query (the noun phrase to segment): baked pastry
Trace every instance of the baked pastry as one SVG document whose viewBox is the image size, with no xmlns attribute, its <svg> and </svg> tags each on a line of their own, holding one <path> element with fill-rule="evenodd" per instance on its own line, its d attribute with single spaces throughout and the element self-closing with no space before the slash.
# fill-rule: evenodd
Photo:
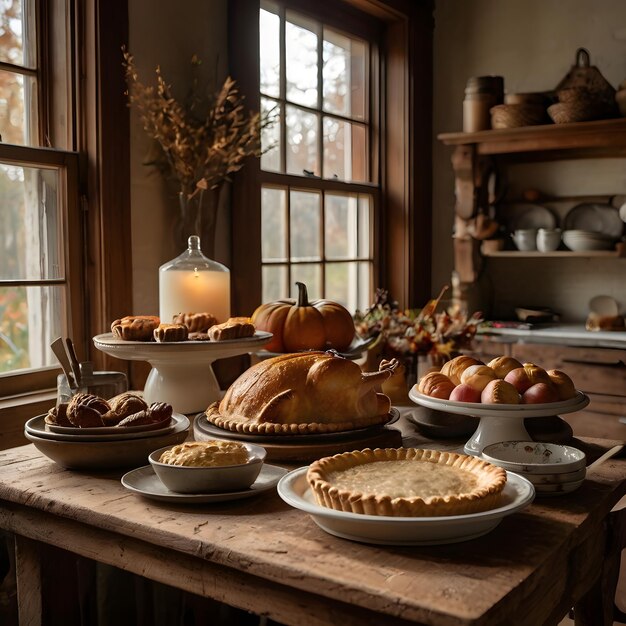
<svg viewBox="0 0 626 626">
<path fill-rule="evenodd" d="M 513 385 L 501 379 L 496 379 L 489 382 L 482 391 L 481 396 L 481 402 L 487 404 L 519 404 L 521 399 L 519 393 Z"/>
<path fill-rule="evenodd" d="M 68 427 L 73 427 L 72 423 L 68 420 L 67 415 L 67 409 L 68 403 L 59 403 L 59 405 L 50 409 L 46 415 L 44 419 L 44 423 L 54 425 Z"/>
<path fill-rule="evenodd" d="M 346 431 L 389 421 L 391 404 L 387 396 L 376 391 L 383 381 L 389 378 L 398 365 L 395 359 L 379 372 L 363 373 L 357 364 L 334 353 L 321 351 L 286 354 L 261 361 L 248 369 L 230 386 L 221 402 L 213 404 L 206 409 L 207 420 L 216 426 L 232 431 L 264 435 L 301 434 Z"/>
<path fill-rule="evenodd" d="M 626 330 L 626 321 L 624 317 L 619 315 L 613 316 L 599 315 L 595 313 L 591 313 L 586 320 L 585 328 L 589 331 L 622 331 Z"/>
<path fill-rule="evenodd" d="M 102 427 L 104 424 L 102 416 L 111 409 L 107 401 L 95 395 L 87 393 L 80 393 L 73 396 L 68 403 L 66 414 L 68 419 L 72 426 L 80 428 Z"/>
<path fill-rule="evenodd" d="M 456 385 L 461 384 L 461 375 L 466 368 L 472 365 L 485 365 L 481 361 L 473 357 L 466 355 L 460 355 L 446 362 L 441 368 L 441 373 L 447 376 Z"/>
<path fill-rule="evenodd" d="M 158 342 L 175 342 L 186 341 L 188 337 L 188 327 L 184 324 L 174 323 L 176 324 L 160 324 L 153 332 L 154 339 Z"/>
<path fill-rule="evenodd" d="M 539 383 L 543 383 L 550 384 L 551 382 L 546 370 L 532 363 L 524 363 L 523 367 L 532 385 Z"/>
<path fill-rule="evenodd" d="M 195 467 L 218 467 L 244 464 L 248 462 L 249 456 L 245 445 L 239 442 L 222 440 L 210 440 L 206 441 L 195 441 L 179 444 L 162 453 L 158 461 L 171 465 Z"/>
<path fill-rule="evenodd" d="M 208 331 L 208 335 L 212 341 L 218 341 L 250 337 L 255 334 L 255 329 L 254 325 L 248 322 L 242 322 L 234 321 L 233 317 L 226 322 L 212 326 Z"/>
<path fill-rule="evenodd" d="M 466 384 L 478 391 L 481 391 L 486 387 L 489 382 L 496 379 L 496 375 L 493 369 L 485 365 L 471 365 L 462 372 L 461 379 L 461 383 Z"/>
<path fill-rule="evenodd" d="M 307 480 L 319 505 L 337 510 L 373 515 L 394 516 L 444 516 L 468 514 L 491 509 L 497 506 L 506 483 L 506 471 L 472 456 L 429 450 L 398 448 L 354 451 L 323 458 L 312 463 L 307 472 Z"/>
<path fill-rule="evenodd" d="M 577 392 L 574 384 L 572 380 L 568 375 L 561 371 L 556 369 L 546 370 L 549 377 L 556 390 L 560 400 L 567 400 L 576 396 Z"/>
<path fill-rule="evenodd" d="M 101 416 L 105 426 L 115 426 L 123 419 L 133 414 L 144 410 L 148 408 L 147 403 L 140 396 L 131 393 L 125 392 L 114 397 L 108 400 L 110 410 Z"/>
<path fill-rule="evenodd" d="M 429 372 L 420 379 L 418 386 L 418 391 L 422 394 L 441 399 L 448 399 L 452 391 L 455 387 L 454 383 L 445 375 L 440 372 Z"/>
<path fill-rule="evenodd" d="M 211 339 L 208 333 L 209 332 L 190 332 L 188 335 L 188 340 L 191 341 L 210 341 Z"/>
<path fill-rule="evenodd" d="M 135 341 L 151 341 L 153 338 L 153 333 L 160 323 L 159 317 L 155 316 L 146 316 L 128 316 L 115 320 L 111 326 L 111 330 L 114 336 L 122 340 Z"/>
<path fill-rule="evenodd" d="M 169 422 L 172 416 L 173 411 L 172 406 L 166 403 L 152 403 L 149 407 L 136 413 L 132 414 L 120 421 L 117 427 L 122 428 L 132 426 L 151 425 Z"/>
<path fill-rule="evenodd" d="M 172 322 L 174 324 L 184 324 L 190 333 L 195 332 L 205 332 L 212 326 L 218 323 L 217 318 L 211 314 L 206 312 L 199 313 L 180 313 L 174 316 Z"/>
<path fill-rule="evenodd" d="M 522 367 L 522 364 L 515 358 L 508 356 L 500 356 L 491 360 L 487 365 L 494 370 L 497 378 L 502 379 L 512 370 Z"/>
</svg>

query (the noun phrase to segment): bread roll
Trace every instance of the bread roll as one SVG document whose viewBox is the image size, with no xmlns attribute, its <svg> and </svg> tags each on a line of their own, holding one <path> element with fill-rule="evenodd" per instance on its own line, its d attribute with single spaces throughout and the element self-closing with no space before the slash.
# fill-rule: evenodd
<svg viewBox="0 0 626 626">
<path fill-rule="evenodd" d="M 521 399 L 519 394 L 513 385 L 501 379 L 496 379 L 489 382 L 483 390 L 481 394 L 481 402 L 488 404 L 519 404 Z"/>
<path fill-rule="evenodd" d="M 524 363 L 523 367 L 532 385 L 539 383 L 543 383 L 550 384 L 551 382 L 550 378 L 547 373 L 546 370 L 532 363 Z"/>
<path fill-rule="evenodd" d="M 455 384 L 444 374 L 440 372 L 428 372 L 420 381 L 418 387 L 418 391 L 425 395 L 441 399 L 449 399 L 451 392 L 455 388 Z"/>
<path fill-rule="evenodd" d="M 475 365 L 484 365 L 481 361 L 473 357 L 465 355 L 460 355 L 443 364 L 440 372 L 445 375 L 456 385 L 461 384 L 461 376 L 464 370 L 470 366 Z"/>
<path fill-rule="evenodd" d="M 514 369 L 521 368 L 522 364 L 515 358 L 507 356 L 500 356 L 491 360 L 487 365 L 493 369 L 498 379 L 504 379 L 509 372 Z"/>
<path fill-rule="evenodd" d="M 464 370 L 461 376 L 461 383 L 466 384 L 478 391 L 482 392 L 489 382 L 493 381 L 497 378 L 493 369 L 484 364 L 482 365 L 471 365 Z"/>
<path fill-rule="evenodd" d="M 568 375 L 561 371 L 556 369 L 547 370 L 547 373 L 556 390 L 560 400 L 567 400 L 576 396 L 577 392 L 574 384 L 572 380 Z"/>
</svg>

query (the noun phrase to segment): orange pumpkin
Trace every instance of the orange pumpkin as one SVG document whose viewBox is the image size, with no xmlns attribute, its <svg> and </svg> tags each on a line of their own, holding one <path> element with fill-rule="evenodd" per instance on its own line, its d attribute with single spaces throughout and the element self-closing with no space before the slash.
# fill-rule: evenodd
<svg viewBox="0 0 626 626">
<path fill-rule="evenodd" d="M 309 302 L 305 283 L 296 282 L 299 291 L 297 300 L 280 300 L 260 305 L 252 315 L 252 321 L 257 329 L 273 333 L 273 339 L 263 347 L 270 352 L 294 352 L 311 349 L 318 350 L 327 347 L 344 352 L 352 342 L 355 332 L 354 324 L 351 314 L 341 304 L 328 300 L 316 300 Z"/>
</svg>

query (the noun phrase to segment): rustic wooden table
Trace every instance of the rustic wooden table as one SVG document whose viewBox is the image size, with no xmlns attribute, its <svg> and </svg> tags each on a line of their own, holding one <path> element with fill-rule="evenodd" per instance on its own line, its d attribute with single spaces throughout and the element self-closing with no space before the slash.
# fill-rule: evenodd
<svg viewBox="0 0 626 626">
<path fill-rule="evenodd" d="M 275 492 L 243 500 L 208 505 L 176 506 L 144 499 L 124 489 L 118 475 L 64 471 L 29 445 L 0 452 L 0 527 L 15 535 L 20 624 L 41 625 L 41 591 L 52 582 L 42 577 L 41 551 L 50 545 L 203 596 L 268 617 L 281 623 L 317 626 L 332 624 L 352 625 L 423 624 L 442 626 L 514 624 L 521 626 L 555 624 L 575 605 L 576 624 L 611 624 L 614 589 L 623 537 L 623 514 L 611 511 L 626 492 L 626 458 L 614 458 L 592 472 L 579 490 L 563 497 L 540 499 L 521 512 L 506 518 L 487 536 L 457 544 L 423 547 L 372 546 L 337 538 L 322 531 L 308 515 L 285 504 Z M 616 442 L 599 440 L 578 441 L 592 460 Z M 455 442 L 430 442 L 404 426 L 405 443 L 453 447 Z"/>
</svg>

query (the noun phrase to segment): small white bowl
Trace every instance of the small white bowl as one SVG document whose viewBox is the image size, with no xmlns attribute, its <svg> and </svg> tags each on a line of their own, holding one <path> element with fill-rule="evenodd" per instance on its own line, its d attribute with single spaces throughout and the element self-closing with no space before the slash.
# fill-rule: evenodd
<svg viewBox="0 0 626 626">
<path fill-rule="evenodd" d="M 578 480 L 578 481 L 545 485 L 535 485 L 535 492 L 538 497 L 563 495 L 576 490 L 583 484 L 584 480 Z"/>
<path fill-rule="evenodd" d="M 529 441 L 510 441 L 492 444 L 485 447 L 482 452 L 483 459 L 510 471 L 524 475 L 533 474 L 557 474 L 576 471 L 586 467 L 586 457 L 583 451 L 576 448 L 564 445 Z"/>
<path fill-rule="evenodd" d="M 240 442 L 247 448 L 249 459 L 245 464 L 206 467 L 184 466 L 162 463 L 158 460 L 165 451 L 169 450 L 172 446 L 161 448 L 151 453 L 148 459 L 157 476 L 169 490 L 178 493 L 210 493 L 246 490 L 255 482 L 262 468 L 266 455 L 265 448 L 254 444 Z"/>
<path fill-rule="evenodd" d="M 581 481 L 586 477 L 586 467 L 571 472 L 553 473 L 524 473 L 523 475 L 536 486 L 551 485 Z"/>
</svg>

